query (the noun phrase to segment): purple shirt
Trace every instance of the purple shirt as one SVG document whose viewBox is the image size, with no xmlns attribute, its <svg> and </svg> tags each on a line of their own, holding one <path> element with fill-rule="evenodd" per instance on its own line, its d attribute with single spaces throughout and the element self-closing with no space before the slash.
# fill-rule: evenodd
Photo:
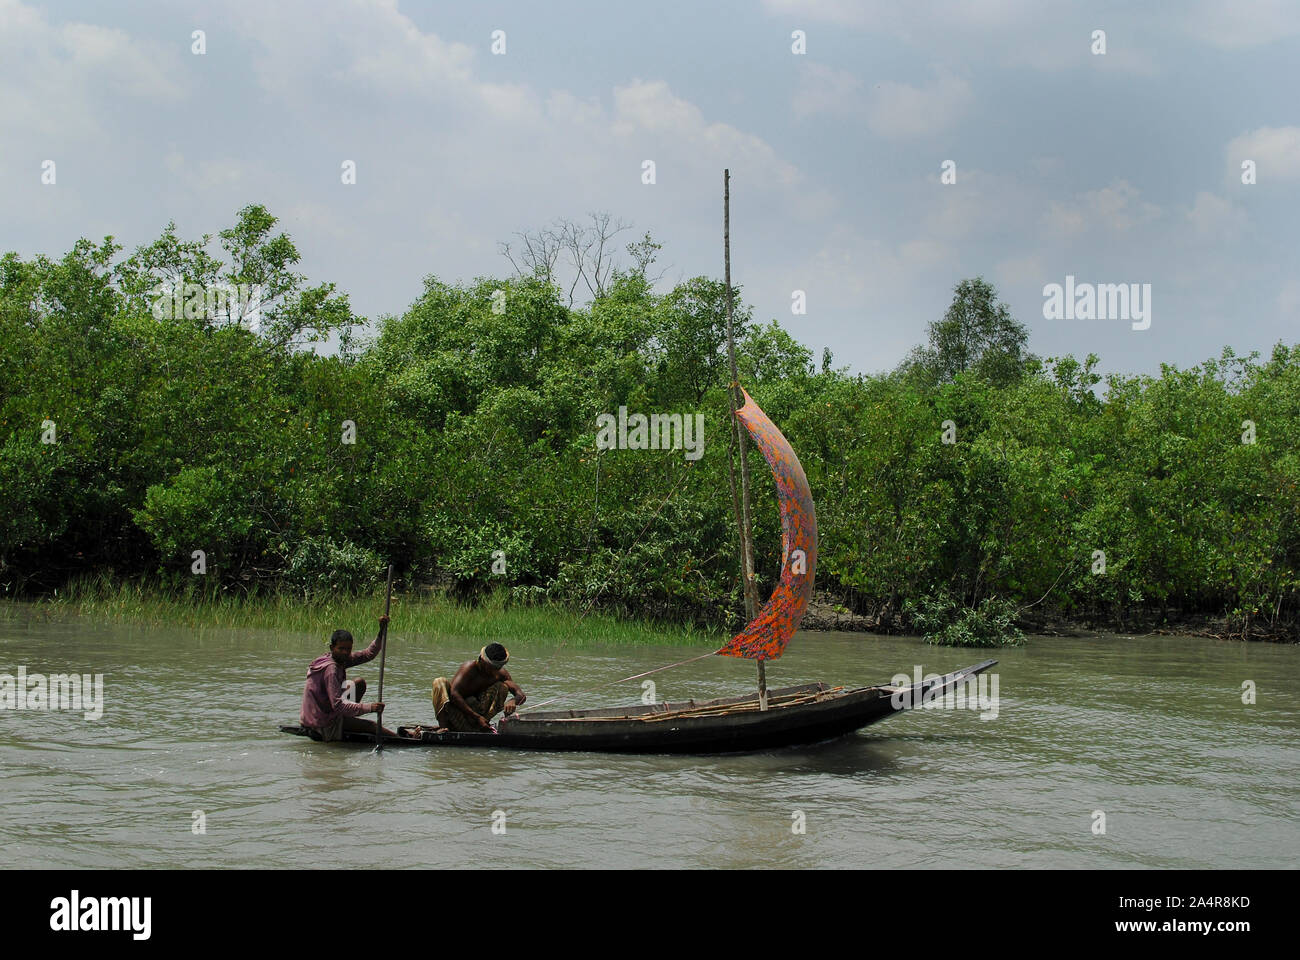
<svg viewBox="0 0 1300 960">
<path fill-rule="evenodd" d="M 346 676 L 346 667 L 362 664 L 372 660 L 380 650 L 379 636 L 361 653 L 353 653 L 346 660 L 345 665 L 338 664 L 330 654 L 325 654 L 313 661 L 309 667 L 299 719 L 303 726 L 319 729 L 330 725 L 340 714 L 345 717 L 356 717 L 365 713 L 363 704 L 346 702 L 342 698 L 342 686 Z"/>
</svg>

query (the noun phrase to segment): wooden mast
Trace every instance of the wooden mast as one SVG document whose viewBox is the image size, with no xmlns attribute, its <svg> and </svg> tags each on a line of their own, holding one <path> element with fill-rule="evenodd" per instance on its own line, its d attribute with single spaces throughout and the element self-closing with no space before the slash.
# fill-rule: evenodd
<svg viewBox="0 0 1300 960">
<path fill-rule="evenodd" d="M 733 502 L 739 533 L 743 595 L 747 620 L 752 620 L 756 615 L 758 607 L 756 585 L 754 579 L 754 560 L 752 538 L 750 475 L 747 453 L 747 435 L 735 413 L 743 403 L 739 381 L 734 340 L 733 315 L 733 295 L 731 281 L 729 215 L 729 169 L 724 169 L 724 274 L 726 293 L 726 315 L 728 356 L 731 381 L 728 390 L 731 411 L 732 441 L 739 454 L 741 482 L 739 500 L 736 494 L 735 474 L 729 450 L 729 476 Z M 759 701 L 760 710 L 767 710 L 767 692 L 764 660 L 757 660 Z"/>
</svg>

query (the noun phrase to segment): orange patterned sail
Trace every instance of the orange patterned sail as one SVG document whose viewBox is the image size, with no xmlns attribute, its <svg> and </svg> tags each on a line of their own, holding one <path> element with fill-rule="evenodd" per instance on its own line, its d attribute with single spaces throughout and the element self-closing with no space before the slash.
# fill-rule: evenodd
<svg viewBox="0 0 1300 960">
<path fill-rule="evenodd" d="M 776 659 L 781 656 L 789 640 L 798 628 L 812 594 L 818 544 L 818 534 L 813 500 L 803 468 L 793 449 L 777 427 L 742 388 L 745 403 L 736 413 L 768 462 L 775 478 L 782 526 L 783 559 L 779 581 L 771 596 L 744 630 L 716 652 L 721 655 L 758 660 Z"/>
</svg>

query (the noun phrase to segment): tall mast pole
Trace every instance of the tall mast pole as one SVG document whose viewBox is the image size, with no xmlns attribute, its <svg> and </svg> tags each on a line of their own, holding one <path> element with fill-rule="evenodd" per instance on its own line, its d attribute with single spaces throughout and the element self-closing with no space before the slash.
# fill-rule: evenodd
<svg viewBox="0 0 1300 960">
<path fill-rule="evenodd" d="M 731 280 L 729 213 L 729 169 L 724 169 L 724 274 L 726 293 L 726 316 L 728 355 L 731 380 L 728 390 L 731 413 L 732 439 L 739 454 L 741 482 L 740 500 L 737 504 L 734 472 L 729 454 L 729 470 L 733 501 L 739 532 L 743 594 L 747 620 L 753 621 L 758 609 L 756 585 L 754 581 L 754 560 L 752 538 L 750 475 L 747 453 L 747 435 L 736 414 L 743 401 L 739 381 L 734 342 L 733 311 L 733 294 Z M 767 692 L 764 660 L 757 661 L 760 710 L 767 710 Z"/>
</svg>

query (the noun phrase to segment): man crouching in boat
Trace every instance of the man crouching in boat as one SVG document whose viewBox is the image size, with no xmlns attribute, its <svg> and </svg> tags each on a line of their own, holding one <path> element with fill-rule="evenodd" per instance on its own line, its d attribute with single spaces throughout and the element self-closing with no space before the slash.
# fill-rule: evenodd
<svg viewBox="0 0 1300 960">
<path fill-rule="evenodd" d="M 376 722 L 358 719 L 361 715 L 373 712 L 381 713 L 385 704 L 360 702 L 366 687 L 365 679 L 349 680 L 346 676 L 346 668 L 371 661 L 380 652 L 388 616 L 382 616 L 379 634 L 366 650 L 356 654 L 352 652 L 354 640 L 350 631 L 339 629 L 330 636 L 329 653 L 316 658 L 309 667 L 299 720 L 314 740 L 340 741 L 344 732 L 375 733 Z"/>
<path fill-rule="evenodd" d="M 505 647 L 497 642 L 483 647 L 477 659 L 463 663 L 450 682 L 444 676 L 433 680 L 432 699 L 438 722 L 444 727 L 461 732 L 495 732 L 490 723 L 493 716 L 502 711 L 509 716 L 526 701 L 526 695 L 504 668 L 509 656 Z"/>
</svg>

